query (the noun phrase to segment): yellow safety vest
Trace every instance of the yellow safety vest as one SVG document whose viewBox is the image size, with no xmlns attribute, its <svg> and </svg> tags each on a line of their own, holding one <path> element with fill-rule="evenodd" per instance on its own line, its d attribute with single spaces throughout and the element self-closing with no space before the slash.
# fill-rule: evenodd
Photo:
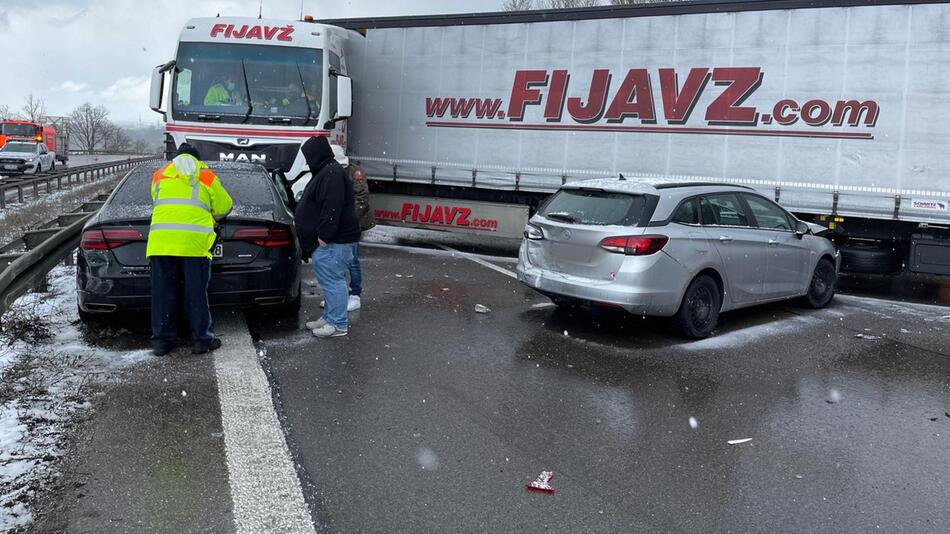
<svg viewBox="0 0 950 534">
<path fill-rule="evenodd" d="M 214 173 L 203 163 L 189 155 L 184 156 L 195 160 L 197 169 L 194 177 L 181 173 L 172 162 L 154 173 L 151 188 L 153 207 L 146 256 L 205 257 L 210 259 L 215 237 L 214 228 L 215 218 L 220 218 L 230 212 L 233 201 Z"/>
</svg>

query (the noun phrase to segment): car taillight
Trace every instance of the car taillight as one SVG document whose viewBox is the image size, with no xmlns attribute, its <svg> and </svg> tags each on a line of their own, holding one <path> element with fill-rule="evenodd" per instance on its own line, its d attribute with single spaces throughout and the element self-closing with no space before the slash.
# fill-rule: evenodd
<svg viewBox="0 0 950 534">
<path fill-rule="evenodd" d="M 291 242 L 291 235 L 288 229 L 282 228 L 243 228 L 238 230 L 233 234 L 233 239 L 246 241 L 262 247 L 276 247 L 289 245 Z"/>
<path fill-rule="evenodd" d="M 138 230 L 130 228 L 107 228 L 87 231 L 82 234 L 80 248 L 84 250 L 111 250 L 135 241 L 143 241 L 145 236 Z"/>
<path fill-rule="evenodd" d="M 653 254 L 661 250 L 669 240 L 668 236 L 656 235 L 646 235 L 642 236 L 623 236 L 609 237 L 602 240 L 599 244 L 600 247 L 610 252 L 636 256 L 649 255 Z"/>
<path fill-rule="evenodd" d="M 544 239 L 544 235 L 543 230 L 539 227 L 529 223 L 527 223 L 524 232 L 524 237 L 529 240 L 540 240 Z"/>
</svg>

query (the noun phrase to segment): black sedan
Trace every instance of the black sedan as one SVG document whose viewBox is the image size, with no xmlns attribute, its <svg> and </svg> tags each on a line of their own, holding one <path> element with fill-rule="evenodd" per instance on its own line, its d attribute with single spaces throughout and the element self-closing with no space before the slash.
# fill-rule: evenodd
<svg viewBox="0 0 950 534">
<path fill-rule="evenodd" d="M 234 200 L 234 210 L 217 228 L 218 239 L 214 247 L 209 295 L 211 305 L 269 307 L 281 312 L 294 313 L 300 308 L 300 278 L 301 252 L 297 241 L 286 189 L 277 187 L 263 167 L 257 165 L 226 163 L 210 163 L 211 167 Z M 142 164 L 124 178 L 99 211 L 85 226 L 77 259 L 77 290 L 80 315 L 84 320 L 127 310 L 144 310 L 150 307 L 150 267 L 145 255 L 152 208 L 150 185 L 154 172 L 165 164 Z"/>
</svg>

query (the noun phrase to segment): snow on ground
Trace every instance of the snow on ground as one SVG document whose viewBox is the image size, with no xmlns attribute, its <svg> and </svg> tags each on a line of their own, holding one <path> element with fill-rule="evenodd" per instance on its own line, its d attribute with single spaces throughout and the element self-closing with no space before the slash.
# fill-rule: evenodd
<svg viewBox="0 0 950 534">
<path fill-rule="evenodd" d="M 91 346 L 83 341 L 76 312 L 74 272 L 71 268 L 59 266 L 50 273 L 48 291 L 44 293 L 30 293 L 20 298 L 3 318 L 3 329 L 0 333 L 0 464 L 0 533 L 27 526 L 32 522 L 29 501 L 38 488 L 56 477 L 56 461 L 63 453 L 65 432 L 77 411 L 90 407 L 86 398 L 92 385 L 104 383 L 117 371 L 151 357 L 148 350 L 117 352 Z M 111 332 L 97 332 L 105 337 L 122 335 L 123 331 Z"/>
</svg>

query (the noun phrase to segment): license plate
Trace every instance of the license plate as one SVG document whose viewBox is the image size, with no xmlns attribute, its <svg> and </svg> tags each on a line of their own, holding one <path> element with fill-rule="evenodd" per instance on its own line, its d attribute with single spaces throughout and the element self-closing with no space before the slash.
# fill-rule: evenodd
<svg viewBox="0 0 950 534">
<path fill-rule="evenodd" d="M 219 258 L 223 257 L 223 244 L 220 244 L 220 243 L 215 245 L 212 251 L 212 254 L 213 258 Z"/>
<path fill-rule="evenodd" d="M 17 169 L 17 165 L 4 165 L 4 168 L 8 170 L 15 170 Z"/>
</svg>

